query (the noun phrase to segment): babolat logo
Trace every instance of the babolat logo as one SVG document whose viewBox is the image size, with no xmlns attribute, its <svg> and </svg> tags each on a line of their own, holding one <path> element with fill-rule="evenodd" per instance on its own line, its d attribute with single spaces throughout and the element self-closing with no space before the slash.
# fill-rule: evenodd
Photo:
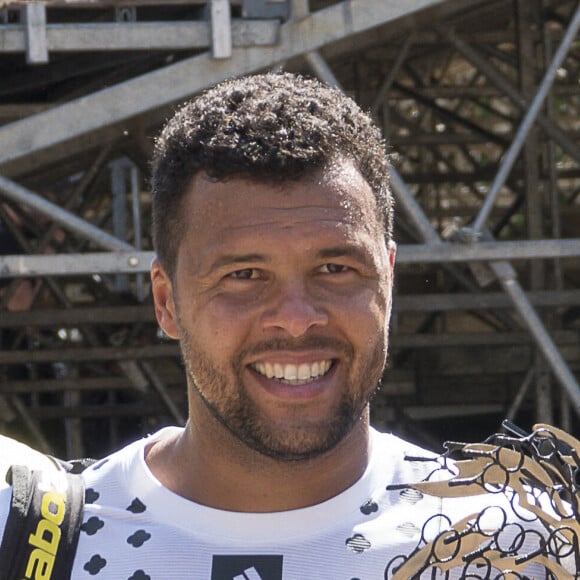
<svg viewBox="0 0 580 580">
<path fill-rule="evenodd" d="M 66 508 L 66 494 L 51 487 L 43 492 L 40 508 L 41 516 L 34 532 L 29 535 L 28 541 L 30 552 L 26 567 L 24 579 L 29 580 L 52 580 L 52 574 L 62 535 L 61 526 L 64 519 Z"/>
</svg>

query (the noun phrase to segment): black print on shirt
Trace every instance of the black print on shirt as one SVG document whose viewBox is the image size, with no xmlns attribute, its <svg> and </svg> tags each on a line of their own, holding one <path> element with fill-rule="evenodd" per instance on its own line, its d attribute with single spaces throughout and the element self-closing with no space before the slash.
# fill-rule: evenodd
<svg viewBox="0 0 580 580">
<path fill-rule="evenodd" d="M 140 547 L 147 541 L 151 538 L 151 534 L 146 532 L 145 530 L 139 530 L 127 538 L 127 542 L 131 545 L 136 548 Z"/>
<path fill-rule="evenodd" d="M 357 553 L 361 553 L 365 551 L 371 547 L 371 543 L 361 534 L 358 533 L 347 539 L 345 543 L 348 548 Z"/>
<path fill-rule="evenodd" d="M 104 522 L 99 518 L 95 516 L 91 516 L 86 522 L 82 524 L 80 529 L 88 535 L 91 536 L 97 533 L 104 526 Z"/>
<path fill-rule="evenodd" d="M 93 470 L 98 470 L 106 464 L 109 460 L 108 457 L 107 459 L 102 460 L 92 465 L 91 468 Z"/>
<path fill-rule="evenodd" d="M 378 504 L 372 500 L 370 500 L 362 506 L 360 507 L 360 511 L 365 515 L 369 515 L 378 511 Z"/>
<path fill-rule="evenodd" d="M 87 488 L 85 492 L 85 503 L 90 504 L 94 503 L 100 496 L 100 494 L 92 488 Z"/>
<path fill-rule="evenodd" d="M 151 577 L 148 575 L 142 570 L 138 570 L 127 580 L 151 580 Z"/>
<path fill-rule="evenodd" d="M 99 554 L 96 554 L 91 557 L 90 561 L 85 564 L 83 568 L 92 575 L 96 575 L 105 567 L 107 563 L 106 559 L 102 558 Z"/>
<path fill-rule="evenodd" d="M 142 512 L 146 511 L 146 507 L 144 503 L 138 498 L 134 498 L 131 503 L 126 509 L 126 510 L 131 512 L 135 514 L 140 513 L 144 513 Z"/>
<path fill-rule="evenodd" d="M 213 558 L 211 580 L 282 580 L 283 559 L 283 555 L 214 555 Z"/>
<path fill-rule="evenodd" d="M 424 498 L 423 493 L 418 490 L 415 490 L 411 488 L 408 488 L 401 491 L 399 495 L 400 495 L 401 500 L 411 504 L 414 504 Z"/>
</svg>

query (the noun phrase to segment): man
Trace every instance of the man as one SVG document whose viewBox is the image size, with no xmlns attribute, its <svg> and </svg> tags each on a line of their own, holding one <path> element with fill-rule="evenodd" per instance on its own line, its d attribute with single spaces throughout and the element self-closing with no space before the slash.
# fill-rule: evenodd
<svg viewBox="0 0 580 580">
<path fill-rule="evenodd" d="M 354 102 L 333 88 L 289 74 L 267 74 L 223 83 L 182 108 L 168 124 L 157 141 L 153 175 L 154 240 L 158 257 L 150 273 L 158 323 L 169 337 L 179 340 L 186 369 L 190 417 L 185 429 L 167 428 L 108 457 L 84 472 L 88 496 L 72 578 L 219 580 L 380 579 L 390 577 L 399 562 L 450 522 L 473 509 L 473 502 L 443 509 L 441 501 L 411 489 L 385 489 L 389 486 L 422 479 L 435 468 L 431 462 L 405 461 L 405 456 L 427 454 L 393 436 L 379 434 L 369 427 L 369 405 L 386 362 L 395 252 L 392 236 L 393 203 L 388 187 L 388 165 L 380 132 Z M 0 527 L 6 516 L 9 499 L 6 491 L 0 498 Z"/>
</svg>

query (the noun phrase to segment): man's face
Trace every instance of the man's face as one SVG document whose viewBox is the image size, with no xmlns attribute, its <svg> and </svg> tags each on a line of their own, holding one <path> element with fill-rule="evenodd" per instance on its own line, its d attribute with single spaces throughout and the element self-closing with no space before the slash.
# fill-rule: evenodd
<svg viewBox="0 0 580 580">
<path fill-rule="evenodd" d="M 153 275 L 153 289 L 159 322 L 169 335 L 180 339 L 188 378 L 192 416 L 200 405 L 209 409 L 214 421 L 252 449 L 280 460 L 306 459 L 328 451 L 344 438 L 358 420 L 367 420 L 365 411 L 382 373 L 386 357 L 395 246 L 387 248 L 371 188 L 351 162 L 340 162 L 306 179 L 279 185 L 236 178 L 214 183 L 202 174 L 195 177 L 183 203 L 182 215 L 189 223 L 180 245 L 172 284 L 162 269 Z"/>
</svg>

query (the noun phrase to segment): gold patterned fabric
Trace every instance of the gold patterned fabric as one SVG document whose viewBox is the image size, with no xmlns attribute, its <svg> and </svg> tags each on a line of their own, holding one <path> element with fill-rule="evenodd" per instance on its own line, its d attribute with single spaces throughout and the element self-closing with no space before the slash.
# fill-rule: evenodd
<svg viewBox="0 0 580 580">
<path fill-rule="evenodd" d="M 408 460 L 434 462 L 434 467 L 429 476 L 422 482 L 391 486 L 391 489 L 411 489 L 452 502 L 461 498 L 474 498 L 474 513 L 454 523 L 440 515 L 431 517 L 424 525 L 420 540 L 413 552 L 395 557 L 387 565 L 385 580 L 402 580 L 436 578 L 456 577 L 459 569 L 462 579 L 529 579 L 526 570 L 532 562 L 546 570 L 542 578 L 563 580 L 580 578 L 580 519 L 578 507 L 580 496 L 580 441 L 560 429 L 539 423 L 529 435 L 516 436 L 497 434 L 480 443 L 471 444 L 447 442 L 445 453 L 435 459 L 414 457 Z M 430 534 L 429 528 L 438 530 Z"/>
</svg>

